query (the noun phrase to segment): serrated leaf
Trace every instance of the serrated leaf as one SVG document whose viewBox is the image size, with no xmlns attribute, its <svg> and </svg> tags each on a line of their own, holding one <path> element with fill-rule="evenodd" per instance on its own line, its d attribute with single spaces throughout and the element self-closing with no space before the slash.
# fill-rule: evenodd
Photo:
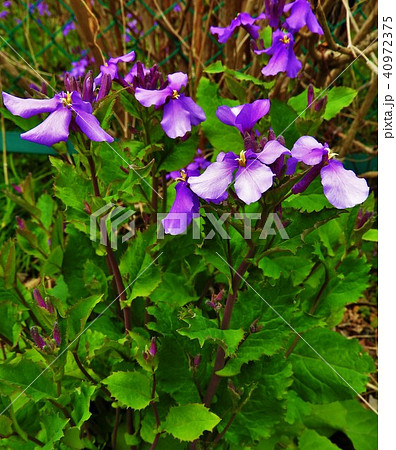
<svg viewBox="0 0 396 450">
<path fill-rule="evenodd" d="M 329 120 L 334 117 L 345 107 L 350 105 L 357 94 L 356 90 L 349 87 L 339 86 L 340 87 L 335 87 L 330 90 L 327 95 L 327 102 L 324 117 L 324 119 Z"/>
<path fill-rule="evenodd" d="M 210 431 L 219 423 L 221 419 L 202 404 L 189 404 L 187 405 L 177 406 L 170 409 L 163 427 L 166 432 L 183 441 L 192 441 L 199 438 L 200 435 L 205 431 Z"/>
<path fill-rule="evenodd" d="M 224 330 L 218 328 L 217 321 L 206 318 L 202 316 L 199 310 L 195 309 L 192 317 L 182 318 L 190 326 L 187 328 L 183 328 L 177 329 L 178 333 L 191 339 L 198 339 L 200 346 L 203 347 L 206 341 L 210 341 L 215 342 L 222 346 L 228 356 L 234 353 L 239 343 L 242 339 L 244 335 L 244 331 L 241 329 L 230 329 Z"/>
<path fill-rule="evenodd" d="M 324 436 L 321 436 L 320 434 L 313 430 L 306 429 L 299 438 L 299 450 L 318 450 L 316 449 L 324 450 L 336 450 L 340 448 L 335 445 Z"/>
<path fill-rule="evenodd" d="M 337 400 L 354 398 L 356 394 L 364 391 L 368 380 L 368 374 L 375 369 L 371 357 L 364 352 L 356 340 L 348 340 L 334 331 L 326 329 L 315 329 L 304 333 L 304 339 L 324 358 L 325 362 L 304 342 L 300 340 L 289 358 L 292 363 L 295 380 L 293 385 L 295 390 L 303 400 L 315 403 L 323 403 Z"/>
<path fill-rule="evenodd" d="M 103 383 L 108 386 L 108 388 L 111 393 L 122 405 L 138 410 L 143 409 L 148 406 L 153 397 L 151 397 L 152 391 L 152 381 L 146 374 L 137 371 L 133 372 L 116 372 L 103 380 Z"/>
</svg>

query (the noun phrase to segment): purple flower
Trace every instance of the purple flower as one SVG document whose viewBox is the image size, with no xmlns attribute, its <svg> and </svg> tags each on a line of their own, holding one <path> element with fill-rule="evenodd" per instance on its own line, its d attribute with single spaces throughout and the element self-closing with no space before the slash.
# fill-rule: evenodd
<svg viewBox="0 0 396 450">
<path fill-rule="evenodd" d="M 33 13 L 35 8 L 36 8 L 40 16 L 45 16 L 43 15 L 51 16 L 51 14 L 45 1 L 41 0 L 35 5 L 31 5 L 29 9 L 30 13 Z"/>
<path fill-rule="evenodd" d="M 70 64 L 72 64 L 72 68 L 69 73 L 72 76 L 76 78 L 84 76 L 87 67 L 92 61 L 86 56 L 77 61 L 74 61 Z"/>
<path fill-rule="evenodd" d="M 143 63 L 139 62 L 138 62 L 133 65 L 133 66 L 129 72 L 124 78 L 124 80 L 128 83 L 132 83 L 135 77 L 137 78 L 141 77 L 142 80 L 144 80 L 146 76 L 150 74 L 151 70 L 145 67 Z"/>
<path fill-rule="evenodd" d="M 20 194 L 22 193 L 22 189 L 20 185 L 18 185 L 12 184 L 12 186 L 16 192 Z"/>
<path fill-rule="evenodd" d="M 198 197 L 190 188 L 187 181 L 187 176 L 185 172 L 181 172 L 180 181 L 175 185 L 176 195 L 175 200 L 167 216 L 161 221 L 166 234 L 177 235 L 183 233 L 196 215 L 199 214 L 199 208 L 200 206 Z"/>
<path fill-rule="evenodd" d="M 3 3 L 3 7 L 8 8 L 12 7 L 11 6 L 11 1 L 4 1 Z"/>
<path fill-rule="evenodd" d="M 254 103 L 240 105 L 233 107 L 229 107 L 225 105 L 219 107 L 216 112 L 217 118 L 226 125 L 234 126 L 240 131 L 242 135 L 246 132 L 250 132 L 253 128 L 258 120 L 260 120 L 263 116 L 267 114 L 270 108 L 270 101 L 267 99 L 260 99 L 253 102 Z"/>
<path fill-rule="evenodd" d="M 265 17 L 268 19 L 270 27 L 275 28 L 277 28 L 279 25 L 280 18 L 283 12 L 286 0 L 265 0 Z"/>
<path fill-rule="evenodd" d="M 38 306 L 42 308 L 47 309 L 47 306 L 44 300 L 41 295 L 40 291 L 38 289 L 34 289 L 33 294 L 34 297 L 36 301 Z"/>
<path fill-rule="evenodd" d="M 234 152 L 222 153 L 219 154 L 216 161 L 208 167 L 204 173 L 198 177 L 189 177 L 189 183 L 192 191 L 205 200 L 219 202 L 227 197 L 227 188 L 235 178 L 234 188 L 237 195 L 245 204 L 250 204 L 260 199 L 262 194 L 272 187 L 274 174 L 268 166 L 283 154 L 290 152 L 277 141 L 273 140 L 268 142 L 260 153 L 255 153 L 252 151 L 241 151 L 239 158 Z"/>
<path fill-rule="evenodd" d="M 316 176 L 320 174 L 325 196 L 333 206 L 339 209 L 350 208 L 365 201 L 369 194 L 369 188 L 365 179 L 357 177 L 353 171 L 345 169 L 340 161 L 333 159 L 334 155 L 329 149 L 327 144 L 323 145 L 310 136 L 304 136 L 297 140 L 292 149 L 292 159 L 303 162 L 305 164 L 313 167 L 292 189 L 293 194 L 302 192 L 306 189 Z"/>
<path fill-rule="evenodd" d="M 54 323 L 53 332 L 53 338 L 57 345 L 59 347 L 61 343 L 61 336 L 59 328 L 58 322 L 56 322 Z"/>
<path fill-rule="evenodd" d="M 255 25 L 255 21 L 265 19 L 265 14 L 261 14 L 255 18 L 251 17 L 248 13 L 239 13 L 231 22 L 228 27 L 210 27 L 210 33 L 218 35 L 218 41 L 221 43 L 225 43 L 233 34 L 235 29 L 239 27 L 243 27 L 251 36 L 255 40 L 259 38 L 259 32 L 260 26 Z"/>
<path fill-rule="evenodd" d="M 99 85 L 101 82 L 103 74 L 110 74 L 112 80 L 114 79 L 118 79 L 119 74 L 118 73 L 117 63 L 122 62 L 132 62 L 135 58 L 135 52 L 131 51 L 125 55 L 118 57 L 110 58 L 105 65 L 100 66 L 100 73 L 95 79 L 95 85 Z"/>
<path fill-rule="evenodd" d="M 39 333 L 38 330 L 36 326 L 34 326 L 30 328 L 30 332 L 33 339 L 37 347 L 38 346 L 42 351 L 46 345 L 46 343 L 42 337 Z"/>
<path fill-rule="evenodd" d="M 285 33 L 280 30 L 273 31 L 272 40 L 272 45 L 268 49 L 260 50 L 255 50 L 256 55 L 257 54 L 265 53 L 272 56 L 267 65 L 261 70 L 262 74 L 266 76 L 275 75 L 281 72 L 285 72 L 289 78 L 295 78 L 302 67 L 302 63 L 297 58 L 294 53 L 293 47 L 294 41 L 293 37 L 291 33 Z"/>
<path fill-rule="evenodd" d="M 187 165 L 182 171 L 188 176 L 186 177 L 195 176 L 200 176 L 200 171 L 205 169 L 211 164 L 208 160 L 202 156 L 202 151 L 198 148 L 197 153 L 192 162 Z M 176 170 L 178 171 L 173 171 L 168 174 L 168 179 L 176 179 L 180 178 L 180 170 Z"/>
<path fill-rule="evenodd" d="M 181 87 L 186 86 L 188 78 L 187 75 L 181 72 L 167 75 L 168 84 L 165 88 L 158 90 L 148 90 L 137 87 L 135 90 L 136 99 L 145 107 L 149 107 L 153 105 L 158 106 L 163 105 L 163 116 L 161 124 L 164 131 L 170 138 L 183 137 L 187 132 L 191 131 L 191 126 L 196 126 L 206 119 L 204 112 L 201 107 L 196 104 L 190 97 L 186 97 L 183 93 L 180 93 Z"/>
<path fill-rule="evenodd" d="M 9 13 L 9 11 L 5 10 L 4 10 L 0 12 L 0 19 L 4 19 Z"/>
<path fill-rule="evenodd" d="M 323 31 L 314 14 L 311 9 L 310 1 L 306 0 L 297 0 L 285 6 L 284 11 L 287 12 L 290 10 L 290 16 L 286 19 L 285 23 L 285 27 L 292 33 L 296 32 L 306 25 L 311 32 L 323 35 Z"/>
<path fill-rule="evenodd" d="M 149 351 L 150 355 L 153 357 L 155 356 L 157 352 L 157 349 L 156 340 L 154 336 L 151 340 Z"/>
<path fill-rule="evenodd" d="M 82 100 L 78 92 L 71 92 L 56 94 L 52 99 L 22 99 L 3 92 L 3 101 L 6 108 L 13 114 L 25 118 L 29 118 L 35 115 L 43 113 L 50 113 L 44 121 L 33 129 L 21 134 L 21 138 L 30 141 L 40 144 L 49 146 L 62 141 L 67 141 L 71 122 L 78 126 L 81 131 L 92 141 L 103 141 L 112 142 L 113 138 L 102 129 L 99 122 L 92 113 L 92 108 L 91 104 Z"/>
<path fill-rule="evenodd" d="M 73 21 L 67 23 L 63 29 L 62 32 L 65 37 L 70 31 L 71 31 L 75 29 L 75 25 Z"/>
<path fill-rule="evenodd" d="M 179 4 L 176 4 L 173 9 L 175 12 L 179 13 L 181 12 L 181 8 Z"/>
</svg>

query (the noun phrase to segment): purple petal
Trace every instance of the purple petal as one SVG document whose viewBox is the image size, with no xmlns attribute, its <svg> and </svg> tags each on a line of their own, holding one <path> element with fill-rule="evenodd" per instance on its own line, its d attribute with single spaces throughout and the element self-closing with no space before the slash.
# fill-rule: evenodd
<svg viewBox="0 0 396 450">
<path fill-rule="evenodd" d="M 303 136 L 296 141 L 291 151 L 293 157 L 300 161 L 301 161 L 308 165 L 315 165 L 321 162 L 323 157 L 328 151 L 326 147 L 318 142 L 316 139 L 310 136 Z"/>
<path fill-rule="evenodd" d="M 168 87 L 164 89 L 160 90 L 150 90 L 144 89 L 137 87 L 135 90 L 135 96 L 138 101 L 145 107 L 149 107 L 153 105 L 158 106 L 163 105 L 170 96 L 172 96 L 172 89 Z"/>
<path fill-rule="evenodd" d="M 161 122 L 161 125 L 164 131 L 170 138 L 183 137 L 187 132 L 191 131 L 191 117 L 189 112 L 183 106 L 183 102 L 180 102 L 180 99 L 176 99 L 174 100 L 170 100 L 164 107 L 163 118 Z"/>
<path fill-rule="evenodd" d="M 241 110 L 236 118 L 235 122 L 237 127 L 239 125 L 242 132 L 251 131 L 258 120 L 260 120 L 263 116 L 267 114 L 270 108 L 270 101 L 267 99 L 261 99 L 257 100 L 250 104 L 245 104 Z"/>
<path fill-rule="evenodd" d="M 176 194 L 175 200 L 169 212 L 168 216 L 163 219 L 162 222 L 166 234 L 176 235 L 184 232 L 193 219 L 193 214 L 199 213 L 199 199 L 189 188 L 186 182 L 180 182 L 175 186 Z"/>
<path fill-rule="evenodd" d="M 290 151 L 276 140 L 268 141 L 263 150 L 258 154 L 257 153 L 257 158 L 262 162 L 266 164 L 270 164 L 274 163 L 276 159 L 280 157 L 283 154 L 290 154 Z"/>
<path fill-rule="evenodd" d="M 135 58 L 135 52 L 133 51 L 130 52 L 122 56 L 113 58 L 110 58 L 108 62 L 110 66 L 110 64 L 116 64 L 119 62 L 130 62 L 134 60 Z"/>
<path fill-rule="evenodd" d="M 202 108 L 198 105 L 189 97 L 184 96 L 184 94 L 181 94 L 178 100 L 183 106 L 183 108 L 189 112 L 190 114 L 190 120 L 192 125 L 195 126 L 199 125 L 202 122 L 206 120 L 206 117 Z"/>
<path fill-rule="evenodd" d="M 288 159 L 286 163 L 286 175 L 294 175 L 298 162 L 298 161 L 296 158 L 292 157 Z"/>
<path fill-rule="evenodd" d="M 71 93 L 72 106 L 72 110 L 76 109 L 81 110 L 82 110 L 88 113 L 92 113 L 92 107 L 91 103 L 82 100 L 80 93 L 79 93 L 75 91 Z"/>
<path fill-rule="evenodd" d="M 169 83 L 168 87 L 179 92 L 181 88 L 186 86 L 188 80 L 188 76 L 185 73 L 181 72 L 175 72 L 177 73 L 169 74 L 167 77 Z"/>
<path fill-rule="evenodd" d="M 324 33 L 311 9 L 310 3 L 306 0 L 297 0 L 291 5 L 290 12 L 290 17 L 286 20 L 285 25 L 292 33 L 299 31 L 303 26 L 307 25 L 311 32 L 320 34 Z"/>
<path fill-rule="evenodd" d="M 238 197 L 247 204 L 255 202 L 259 200 L 263 192 L 267 191 L 272 186 L 274 175 L 270 169 L 259 161 L 257 160 L 251 162 L 248 161 L 246 167 L 240 167 L 237 172 L 235 178 L 235 191 Z"/>
<path fill-rule="evenodd" d="M 287 70 L 288 62 L 288 49 L 284 46 L 278 46 L 275 52 L 271 58 L 268 63 L 260 72 L 265 76 L 269 76 L 276 75 Z"/>
<path fill-rule="evenodd" d="M 102 141 L 113 142 L 114 139 L 107 133 L 102 129 L 98 120 L 93 114 L 90 114 L 82 110 L 75 110 L 76 116 L 75 121 L 81 130 L 90 140 L 100 142 Z"/>
<path fill-rule="evenodd" d="M 203 174 L 198 177 L 190 177 L 188 180 L 192 191 L 196 193 L 200 197 L 208 201 L 218 199 L 222 197 L 231 183 L 232 181 L 234 170 L 238 167 L 238 163 L 236 155 L 230 153 L 234 157 L 230 159 L 225 158 L 221 161 L 216 161 L 207 168 Z"/>
<path fill-rule="evenodd" d="M 218 107 L 216 113 L 217 118 L 222 122 L 227 125 L 233 126 L 237 127 L 242 133 L 241 127 L 238 125 L 236 125 L 236 118 L 242 109 L 244 105 L 239 105 L 234 107 L 230 107 L 225 105 L 221 105 L 223 106 Z"/>
<path fill-rule="evenodd" d="M 61 102 L 59 96 L 57 95 L 51 99 L 25 99 L 13 96 L 4 92 L 2 93 L 4 106 L 14 115 L 19 116 L 23 118 L 29 118 L 35 115 L 42 113 L 54 112 Z"/>
<path fill-rule="evenodd" d="M 49 146 L 62 141 L 67 141 L 69 134 L 69 127 L 72 116 L 70 108 L 60 107 L 53 112 L 40 124 L 31 130 L 21 134 L 20 137 L 23 139 L 40 144 Z"/>
<path fill-rule="evenodd" d="M 295 78 L 302 67 L 302 64 L 300 60 L 299 61 L 295 54 L 292 43 L 290 42 L 288 46 L 288 61 L 287 66 L 286 73 L 289 78 Z"/>
<path fill-rule="evenodd" d="M 369 188 L 365 179 L 363 178 L 358 178 L 353 171 L 345 169 L 340 161 L 334 160 L 330 160 L 328 165 L 322 168 L 321 173 L 322 182 L 324 193 L 326 197 L 332 205 L 339 209 L 349 208 L 364 202 L 367 198 L 369 194 Z"/>
<path fill-rule="evenodd" d="M 210 29 L 211 34 L 217 34 L 218 36 L 218 42 L 220 43 L 224 43 L 232 36 L 234 29 L 235 28 L 231 29 L 228 27 L 227 28 L 221 27 L 217 27 L 211 26 Z"/>
</svg>

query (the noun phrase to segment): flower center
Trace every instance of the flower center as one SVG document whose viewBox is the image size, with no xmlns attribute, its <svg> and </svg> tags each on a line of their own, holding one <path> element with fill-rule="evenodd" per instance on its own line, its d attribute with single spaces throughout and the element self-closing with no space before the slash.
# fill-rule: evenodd
<svg viewBox="0 0 396 450">
<path fill-rule="evenodd" d="M 173 90 L 172 95 L 172 99 L 177 99 L 181 96 L 180 95 L 177 90 Z"/>
<path fill-rule="evenodd" d="M 246 165 L 246 161 L 245 152 L 244 150 L 240 152 L 240 157 L 236 159 L 241 167 L 245 167 Z"/>
<path fill-rule="evenodd" d="M 284 37 L 280 39 L 280 43 L 281 42 L 286 45 L 290 43 L 290 38 L 285 35 Z"/>
<path fill-rule="evenodd" d="M 187 177 L 186 171 L 182 170 L 180 172 L 180 177 L 176 178 L 176 181 L 184 181 L 182 182 L 186 181 Z"/>
<path fill-rule="evenodd" d="M 66 94 L 66 97 L 63 97 L 61 100 L 64 107 L 66 107 L 70 108 L 72 105 L 71 92 L 68 91 Z"/>
<path fill-rule="evenodd" d="M 339 154 L 334 152 L 333 153 L 330 149 L 326 149 L 328 150 L 328 159 L 331 159 L 337 156 Z"/>
</svg>

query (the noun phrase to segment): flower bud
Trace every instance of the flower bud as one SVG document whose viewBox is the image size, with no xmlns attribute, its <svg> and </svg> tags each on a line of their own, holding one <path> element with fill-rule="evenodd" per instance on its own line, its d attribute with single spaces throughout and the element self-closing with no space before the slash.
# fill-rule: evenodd
<svg viewBox="0 0 396 450">
<path fill-rule="evenodd" d="M 156 355 L 157 351 L 157 349 L 155 337 L 153 337 L 151 341 L 150 347 L 149 349 L 149 353 L 153 358 Z"/>
<path fill-rule="evenodd" d="M 269 141 L 274 140 L 276 139 L 276 135 L 271 126 L 269 129 L 268 135 L 268 139 Z"/>
<path fill-rule="evenodd" d="M 56 322 L 54 323 L 53 332 L 53 338 L 57 345 L 59 347 L 61 343 L 61 337 L 58 322 Z"/>
<path fill-rule="evenodd" d="M 35 343 L 37 347 L 38 347 L 42 350 L 46 345 L 46 344 L 44 340 L 39 333 L 37 328 L 38 327 L 34 326 L 30 328 L 30 330 L 31 336 Z"/>
<path fill-rule="evenodd" d="M 309 84 L 307 92 L 308 102 L 308 108 L 311 108 L 312 103 L 314 99 L 314 88 L 312 84 Z"/>
<path fill-rule="evenodd" d="M 54 308 L 48 296 L 46 297 L 45 298 L 45 302 L 47 311 L 51 314 L 54 314 L 55 312 Z"/>
<path fill-rule="evenodd" d="M 314 166 L 313 166 L 303 178 L 297 183 L 292 187 L 292 193 L 295 194 L 301 193 L 305 191 L 312 182 L 319 174 L 323 166 L 322 164 L 318 164 Z"/>
<path fill-rule="evenodd" d="M 25 229 L 26 225 L 25 226 L 25 221 L 18 216 L 16 216 L 17 224 L 20 230 L 21 228 L 21 230 Z"/>
<path fill-rule="evenodd" d="M 92 71 L 88 71 L 84 79 L 82 89 L 82 100 L 87 102 L 92 103 L 94 99 L 94 83 Z"/>
<path fill-rule="evenodd" d="M 39 307 L 46 309 L 47 309 L 47 306 L 38 289 L 34 289 L 33 294 L 34 298 L 36 301 Z"/>
<path fill-rule="evenodd" d="M 314 107 L 315 112 L 319 112 L 323 109 L 324 109 L 327 103 L 327 95 L 319 99 L 316 103 Z"/>
<path fill-rule="evenodd" d="M 112 79 L 110 74 L 106 73 L 105 72 L 102 76 L 101 84 L 99 90 L 96 100 L 97 101 L 99 101 L 106 97 L 110 91 L 112 83 Z"/>
</svg>

